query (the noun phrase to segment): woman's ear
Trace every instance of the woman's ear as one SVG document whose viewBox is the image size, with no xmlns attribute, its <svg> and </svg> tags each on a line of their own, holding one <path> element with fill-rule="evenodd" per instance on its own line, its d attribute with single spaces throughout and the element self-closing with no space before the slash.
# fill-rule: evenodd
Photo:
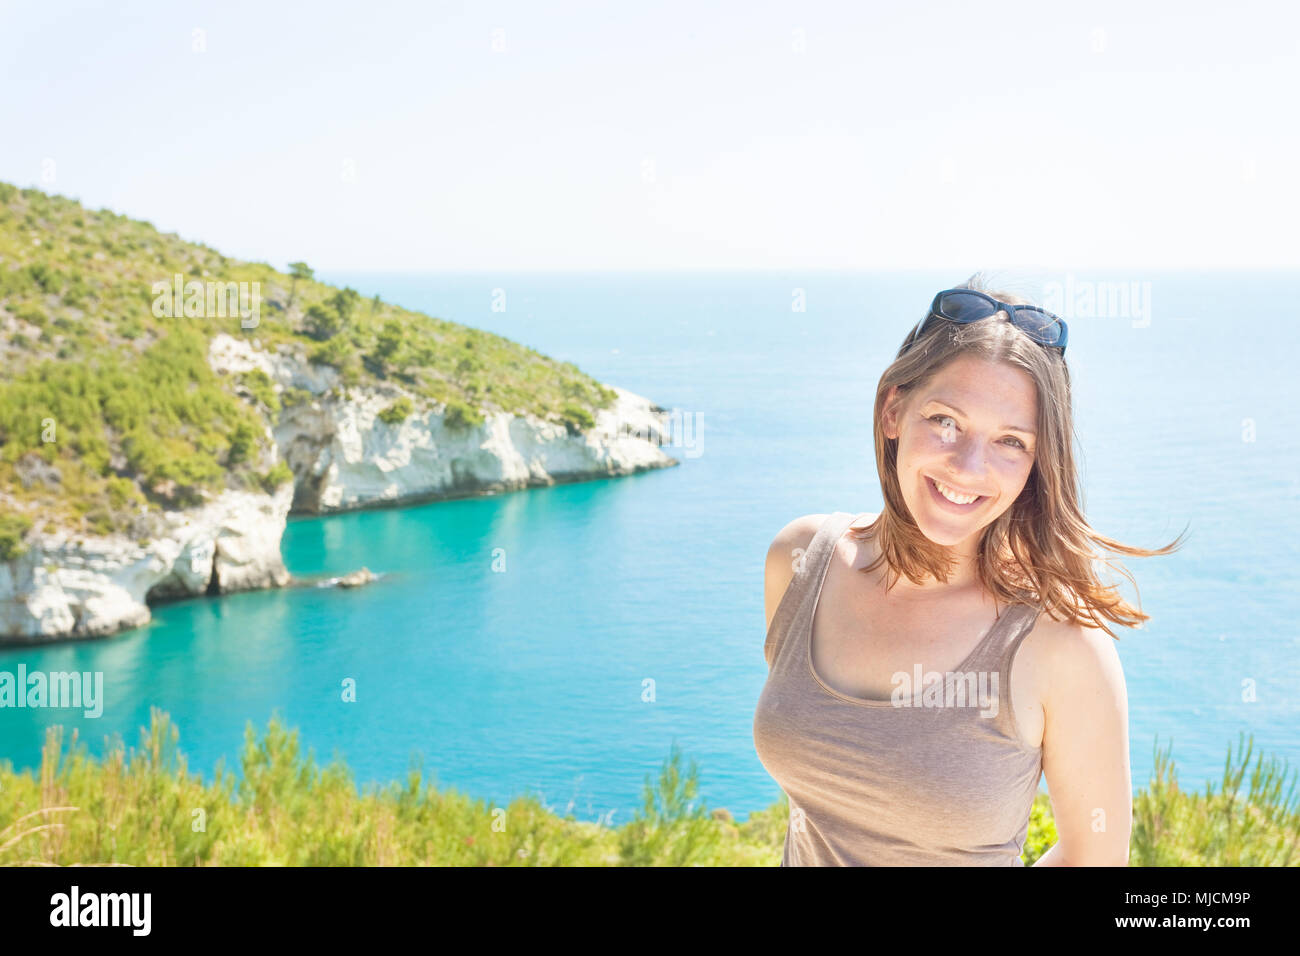
<svg viewBox="0 0 1300 956">
<path fill-rule="evenodd" d="M 882 413 L 882 426 L 885 436 L 890 439 L 897 439 L 899 435 L 897 426 L 899 407 L 901 405 L 900 394 L 898 386 L 891 386 L 885 397 Z"/>
</svg>

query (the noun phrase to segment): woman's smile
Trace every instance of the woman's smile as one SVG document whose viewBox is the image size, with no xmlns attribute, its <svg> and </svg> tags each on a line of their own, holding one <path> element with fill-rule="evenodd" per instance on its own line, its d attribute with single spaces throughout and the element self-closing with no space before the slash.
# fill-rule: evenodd
<svg viewBox="0 0 1300 956">
<path fill-rule="evenodd" d="M 940 484 L 933 477 L 926 475 L 925 479 L 932 499 L 938 506 L 951 513 L 966 514 L 978 508 L 987 496 L 978 496 L 972 501 L 965 501 L 971 496 L 959 494 L 949 486 L 944 485 L 941 491 Z M 959 499 L 955 501 L 944 494 L 945 490 L 953 495 Z"/>
</svg>

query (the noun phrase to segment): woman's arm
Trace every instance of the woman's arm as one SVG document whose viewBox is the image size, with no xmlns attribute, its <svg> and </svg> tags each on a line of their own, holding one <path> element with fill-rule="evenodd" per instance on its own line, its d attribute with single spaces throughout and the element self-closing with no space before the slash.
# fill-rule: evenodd
<svg viewBox="0 0 1300 956">
<path fill-rule="evenodd" d="M 1059 839 L 1034 865 L 1051 866 L 1128 866 L 1132 813 L 1126 686 L 1114 639 L 1099 629 L 1054 622 L 1045 667 L 1043 765 Z"/>
</svg>

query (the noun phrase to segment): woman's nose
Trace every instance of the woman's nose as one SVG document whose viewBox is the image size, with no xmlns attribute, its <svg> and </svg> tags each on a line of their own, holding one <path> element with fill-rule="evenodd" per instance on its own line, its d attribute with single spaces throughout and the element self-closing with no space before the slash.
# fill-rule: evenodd
<svg viewBox="0 0 1300 956">
<path fill-rule="evenodd" d="M 982 476 L 986 469 L 986 461 L 983 443 L 977 439 L 965 435 L 957 437 L 950 447 L 950 466 L 955 476 L 976 477 Z"/>
</svg>

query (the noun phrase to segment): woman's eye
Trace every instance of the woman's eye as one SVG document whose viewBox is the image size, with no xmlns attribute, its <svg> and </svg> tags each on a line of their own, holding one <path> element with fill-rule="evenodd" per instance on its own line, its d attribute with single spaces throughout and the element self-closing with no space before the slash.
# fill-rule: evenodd
<svg viewBox="0 0 1300 956">
<path fill-rule="evenodd" d="M 954 422 L 954 426 L 943 426 L 946 428 L 955 427 L 955 421 L 952 416 L 940 413 L 929 417 L 930 421 L 938 423 L 945 420 Z M 1006 440 L 1013 443 L 1010 447 L 1022 450 L 1027 450 L 1023 442 L 1017 438 L 1011 437 Z"/>
</svg>

